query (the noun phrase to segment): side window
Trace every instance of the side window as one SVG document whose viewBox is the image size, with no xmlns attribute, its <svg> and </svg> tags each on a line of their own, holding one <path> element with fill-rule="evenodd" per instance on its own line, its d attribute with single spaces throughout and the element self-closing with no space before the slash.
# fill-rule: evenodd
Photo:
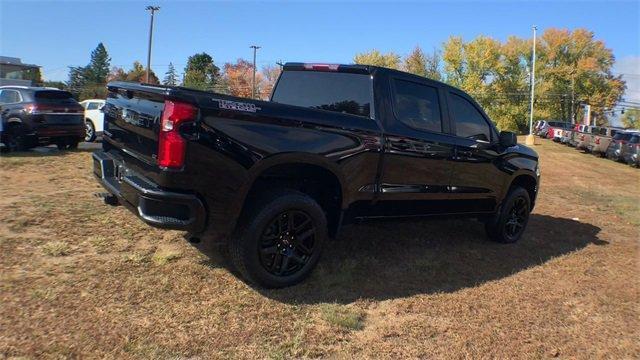
<svg viewBox="0 0 640 360">
<path fill-rule="evenodd" d="M 1 91 L 0 92 L 0 104 L 7 104 L 16 103 L 20 102 L 20 96 L 18 92 L 14 90 L 3 90 Z"/>
<path fill-rule="evenodd" d="M 88 110 L 97 110 L 99 107 L 99 103 L 95 102 L 89 102 L 86 108 Z"/>
<path fill-rule="evenodd" d="M 451 106 L 455 123 L 457 136 L 468 138 L 476 140 L 487 141 L 487 142 L 491 140 L 491 129 L 482 115 L 469 101 L 458 95 L 451 93 L 451 98 L 452 102 Z"/>
<path fill-rule="evenodd" d="M 411 127 L 421 130 L 436 132 L 442 132 L 442 124 L 441 113 L 437 88 L 408 81 L 400 80 L 395 79 L 394 82 L 395 88 L 394 109 L 398 120 Z"/>
</svg>

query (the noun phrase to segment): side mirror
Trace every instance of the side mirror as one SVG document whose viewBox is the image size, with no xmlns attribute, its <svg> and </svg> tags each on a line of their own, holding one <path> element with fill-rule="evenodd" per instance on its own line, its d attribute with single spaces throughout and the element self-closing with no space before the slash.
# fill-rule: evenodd
<svg viewBox="0 0 640 360">
<path fill-rule="evenodd" d="M 515 133 L 507 131 L 501 131 L 499 135 L 499 142 L 502 147 L 511 147 L 516 145 L 517 143 L 517 137 Z"/>
</svg>

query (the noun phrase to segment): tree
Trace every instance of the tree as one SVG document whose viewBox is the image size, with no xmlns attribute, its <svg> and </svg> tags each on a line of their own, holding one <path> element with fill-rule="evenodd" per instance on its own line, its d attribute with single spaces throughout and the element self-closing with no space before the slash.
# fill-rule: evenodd
<svg viewBox="0 0 640 360">
<path fill-rule="evenodd" d="M 183 86 L 203 90 L 212 90 L 219 79 L 220 75 L 220 69 L 215 65 L 212 57 L 204 52 L 202 53 L 196 54 L 189 57 L 185 71 L 183 83 Z"/>
<path fill-rule="evenodd" d="M 127 73 L 123 68 L 119 67 L 113 67 L 109 73 L 107 77 L 107 82 L 116 81 L 126 81 L 127 77 Z"/>
<path fill-rule="evenodd" d="M 85 76 L 87 81 L 94 84 L 105 84 L 109 73 L 110 65 L 110 58 L 106 49 L 103 44 L 104 43 L 99 43 L 97 47 L 92 51 L 90 61 L 86 69 L 86 74 Z"/>
<path fill-rule="evenodd" d="M 167 72 L 165 73 L 165 77 L 163 81 L 163 85 L 168 85 L 173 86 L 177 85 L 179 80 L 175 68 L 171 62 L 170 61 Z"/>
<path fill-rule="evenodd" d="M 422 50 L 419 46 L 416 46 L 412 52 L 404 59 L 404 70 L 410 73 L 421 76 L 426 77 L 427 73 L 427 63 L 426 58 Z"/>
<path fill-rule="evenodd" d="M 426 77 L 431 79 L 438 80 L 442 80 L 442 75 L 440 69 L 440 56 L 438 51 L 435 48 L 431 56 L 425 54 L 426 66 Z"/>
<path fill-rule="evenodd" d="M 629 128 L 637 129 L 640 128 L 640 109 L 636 108 L 629 108 L 631 109 L 626 109 L 621 119 L 621 121 L 624 127 Z"/>
<path fill-rule="evenodd" d="M 60 81 L 44 81 L 42 85 L 42 86 L 46 87 L 50 87 L 55 88 L 62 90 L 66 89 L 66 85 L 64 82 Z"/>
<path fill-rule="evenodd" d="M 579 118 L 579 103 L 584 102 L 591 104 L 592 114 L 599 124 L 608 123 L 605 110 L 612 107 L 620 98 L 625 88 L 624 80 L 610 73 L 614 60 L 611 50 L 606 48 L 603 42 L 595 38 L 593 33 L 583 29 L 572 30 L 552 29 L 545 30 L 536 46 L 537 59 L 535 72 L 536 76 L 534 116 L 539 119 L 554 119 L 570 121 L 572 113 L 574 121 Z M 524 132 L 528 131 L 530 80 L 532 61 L 532 40 L 510 37 L 503 43 L 485 36 L 480 36 L 466 43 L 461 37 L 451 37 L 443 46 L 443 58 L 446 81 L 469 92 L 483 107 L 500 128 Z"/>
<path fill-rule="evenodd" d="M 99 43 L 97 47 L 91 53 L 90 61 L 87 66 L 69 67 L 69 79 L 67 83 L 67 88 L 77 97 L 81 100 L 89 98 L 102 98 L 106 97 L 107 91 L 105 87 L 109 73 L 110 58 L 103 44 Z"/>
<path fill-rule="evenodd" d="M 282 70 L 280 66 L 269 65 L 262 67 L 261 76 L 263 79 L 262 87 L 260 89 L 260 95 L 262 99 L 268 99 Z"/>
<path fill-rule="evenodd" d="M 384 54 L 380 53 L 379 51 L 374 49 L 368 52 L 356 54 L 354 57 L 354 63 L 359 64 L 370 65 L 384 67 L 392 69 L 399 69 L 401 62 L 401 57 L 395 53 L 391 52 Z"/>
<path fill-rule="evenodd" d="M 249 61 L 242 59 L 238 59 L 235 64 L 227 63 L 224 66 L 224 76 L 226 87 L 231 95 L 250 98 L 252 95 L 252 88 L 253 66 Z M 263 79 L 262 74 L 256 72 L 256 93 L 259 94 L 263 84 Z"/>
<path fill-rule="evenodd" d="M 23 71 L 22 74 L 24 80 L 31 80 L 35 87 L 36 86 L 41 86 L 44 82 L 42 78 L 41 71 L 39 67 L 34 67 L 36 68 L 30 68 L 28 69 Z"/>
<path fill-rule="evenodd" d="M 138 61 L 134 61 L 132 69 L 126 74 L 126 81 L 138 82 L 143 83 L 141 82 L 146 82 L 146 71 L 143 65 Z M 148 83 L 153 84 L 159 84 L 159 80 L 155 73 L 150 69 L 149 75 L 149 79 Z"/>
</svg>

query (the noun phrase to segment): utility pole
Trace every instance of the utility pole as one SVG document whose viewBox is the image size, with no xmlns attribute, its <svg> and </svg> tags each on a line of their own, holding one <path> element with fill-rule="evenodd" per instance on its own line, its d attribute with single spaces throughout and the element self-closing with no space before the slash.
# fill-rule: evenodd
<svg viewBox="0 0 640 360">
<path fill-rule="evenodd" d="M 280 60 L 279 59 L 276 63 L 276 65 L 280 66 L 280 70 L 282 71 L 284 66 L 284 63 Z"/>
<path fill-rule="evenodd" d="M 151 5 L 146 7 L 146 10 L 150 11 L 151 16 L 150 21 L 149 39 L 148 44 L 148 52 L 147 61 L 146 74 L 146 78 L 145 82 L 149 84 L 150 67 L 151 59 L 152 39 L 153 35 L 154 17 L 155 12 L 160 10 L 160 6 L 151 6 Z"/>
<path fill-rule="evenodd" d="M 575 91 L 575 74 L 572 73 L 571 86 L 571 107 L 570 112 L 571 120 L 571 124 L 575 124 L 574 111 Z"/>
<path fill-rule="evenodd" d="M 249 47 L 253 49 L 253 70 L 252 89 L 252 98 L 255 99 L 256 97 L 256 54 L 257 50 L 261 48 L 260 46 L 253 45 Z"/>
<path fill-rule="evenodd" d="M 532 27 L 533 31 L 533 51 L 532 58 L 531 81 L 531 87 L 530 110 L 530 115 L 529 134 L 527 137 L 526 142 L 529 146 L 534 144 L 533 126 L 534 98 L 535 80 L 535 73 L 536 51 L 536 32 L 537 28 L 535 25 Z"/>
</svg>

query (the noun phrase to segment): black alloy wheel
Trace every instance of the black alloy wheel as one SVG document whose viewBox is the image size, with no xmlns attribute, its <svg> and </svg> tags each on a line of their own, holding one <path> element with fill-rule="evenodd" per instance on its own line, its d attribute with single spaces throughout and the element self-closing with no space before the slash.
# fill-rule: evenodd
<svg viewBox="0 0 640 360">
<path fill-rule="evenodd" d="M 267 226 L 260 239 L 260 246 L 259 251 L 261 264 L 267 272 L 277 276 L 287 276 L 292 275 L 301 270 L 306 265 L 313 254 L 316 229 L 310 216 L 303 211 L 293 210 L 287 210 L 277 215 Z"/>
<path fill-rule="evenodd" d="M 524 229 L 528 218 L 528 200 L 521 196 L 514 199 L 506 221 L 504 227 L 505 235 L 509 238 L 518 238 L 521 233 Z"/>
</svg>

